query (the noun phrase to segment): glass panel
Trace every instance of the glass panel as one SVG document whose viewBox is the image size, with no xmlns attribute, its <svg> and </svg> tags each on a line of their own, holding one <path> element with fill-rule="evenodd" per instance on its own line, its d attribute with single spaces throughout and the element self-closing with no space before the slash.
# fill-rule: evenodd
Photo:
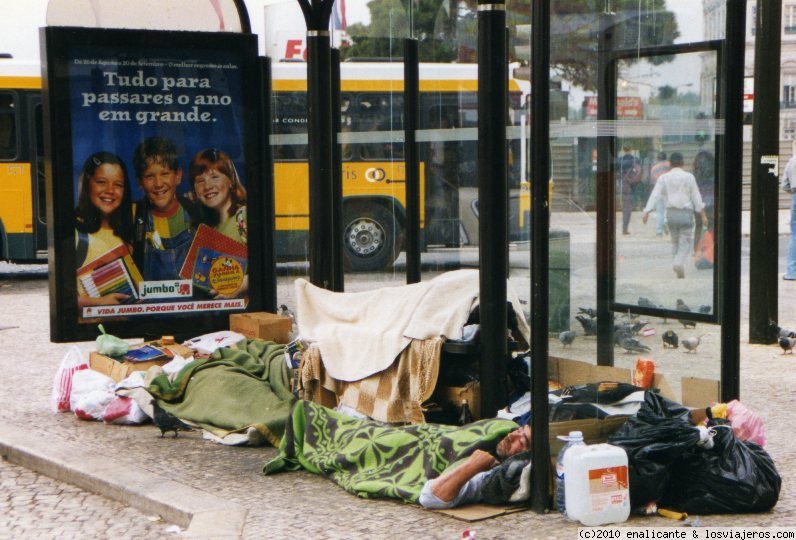
<svg viewBox="0 0 796 540">
<path fill-rule="evenodd" d="M 598 257 L 611 247 L 598 239 L 597 230 L 614 211 L 616 251 L 615 301 L 634 305 L 651 303 L 675 310 L 678 297 L 695 312 L 702 304 L 713 307 L 713 271 L 695 268 L 692 245 L 685 279 L 678 279 L 671 267 L 671 244 L 665 233 L 656 237 L 656 214 L 652 212 L 646 225 L 641 223 L 641 213 L 652 190 L 658 151 L 683 153 L 685 170 L 695 175 L 695 159 L 700 151 L 714 155 L 707 161 L 715 166 L 716 145 L 723 132 L 723 123 L 715 118 L 718 58 L 714 51 L 706 51 L 654 57 L 654 47 L 677 46 L 724 38 L 725 2 L 708 0 L 623 0 L 574 2 L 557 0 L 551 1 L 551 30 L 550 147 L 553 185 L 551 215 L 550 264 L 550 332 L 551 379 L 564 386 L 610 380 L 630 381 L 639 356 L 655 361 L 656 387 L 677 401 L 684 402 L 689 390 L 682 385 L 685 377 L 720 379 L 720 327 L 699 322 L 696 326 L 686 320 L 687 328 L 677 320 L 618 312 L 611 314 L 616 331 L 602 337 L 613 351 L 609 358 L 598 350 L 596 310 L 598 306 L 598 276 L 610 275 L 611 267 Z M 614 82 L 599 86 L 600 66 L 607 66 L 608 58 L 599 56 L 601 27 L 615 38 L 611 48 L 623 51 L 616 82 L 616 120 L 598 120 L 598 104 Z M 629 222 L 629 235 L 622 236 L 621 182 L 610 172 L 617 171 L 623 145 L 629 145 L 643 172 Z M 605 209 L 597 206 L 608 182 L 615 183 L 616 197 Z M 630 352 L 622 346 L 632 344 L 622 337 L 631 322 L 643 327 L 629 336 L 642 346 Z M 703 335 L 696 355 L 686 354 L 681 341 Z M 572 418 L 566 406 L 552 406 L 551 421 Z M 708 200 L 708 177 L 718 185 L 720 181 L 699 164 L 700 170 L 705 170 L 700 196 Z M 592 366 L 577 375 L 561 360 L 577 360 Z M 662 336 L 668 332 L 679 334 L 679 348 L 665 346 Z M 705 405 L 711 398 L 700 395 L 690 405 Z M 601 371 L 597 365 L 624 368 L 624 372 Z M 604 415 L 596 408 L 584 416 L 598 418 Z M 553 322 L 560 305 L 562 319 Z M 607 141 L 605 155 L 598 144 Z"/>
<path fill-rule="evenodd" d="M 617 97 L 616 180 L 617 204 L 621 211 L 617 218 L 616 279 L 615 298 L 617 302 L 636 305 L 642 297 L 667 309 L 686 310 L 690 308 L 705 313 L 713 312 L 714 283 L 713 264 L 715 172 L 718 168 L 716 164 L 716 126 L 715 122 L 717 55 L 713 50 L 673 55 L 621 60 L 618 65 Z"/>
<path fill-rule="evenodd" d="M 154 30 L 186 30 L 242 32 L 241 23 L 233 0 L 50 0 L 47 10 L 47 24 L 51 26 L 72 26 L 106 28 L 136 28 Z"/>
<path fill-rule="evenodd" d="M 0 93 L 0 159 L 5 160 L 12 160 L 16 158 L 17 154 L 17 130 L 16 107 L 14 94 L 10 93 Z"/>
</svg>

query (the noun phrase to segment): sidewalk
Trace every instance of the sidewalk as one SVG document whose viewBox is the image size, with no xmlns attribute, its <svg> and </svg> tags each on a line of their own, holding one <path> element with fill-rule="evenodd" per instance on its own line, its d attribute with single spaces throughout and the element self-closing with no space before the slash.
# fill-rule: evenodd
<svg viewBox="0 0 796 540">
<path fill-rule="evenodd" d="M 475 529 L 479 538 L 575 538 L 578 525 L 564 521 L 558 514 L 540 515 L 530 511 L 470 524 L 418 507 L 387 500 L 363 500 L 348 494 L 325 479 L 304 472 L 286 473 L 266 478 L 260 473 L 263 463 L 276 453 L 274 448 L 229 448 L 205 441 L 195 433 L 163 438 L 155 426 L 125 427 L 77 420 L 72 414 L 52 414 L 48 406 L 53 374 L 70 344 L 49 343 L 47 280 L 43 279 L 12 279 L 0 282 L 0 326 L 17 326 L 0 332 L 0 361 L 5 389 L 0 396 L 0 454 L 7 460 L 86 487 L 139 509 L 148 515 L 156 513 L 183 527 L 190 526 L 191 535 L 217 538 L 228 535 L 249 538 L 459 538 L 465 528 Z M 779 504 L 767 514 L 708 516 L 700 518 L 703 526 L 725 527 L 796 526 L 796 447 L 792 443 L 792 405 L 796 399 L 796 373 L 793 356 L 783 355 L 778 347 L 748 345 L 742 329 L 741 399 L 764 419 L 768 436 L 767 448 L 784 479 Z M 633 517 L 624 525 L 680 527 L 682 523 L 659 518 Z M 796 300 L 796 290 L 781 287 L 780 303 L 791 306 Z M 77 344 L 85 353 L 93 348 L 93 342 Z M 796 327 L 796 308 L 791 321 Z"/>
</svg>

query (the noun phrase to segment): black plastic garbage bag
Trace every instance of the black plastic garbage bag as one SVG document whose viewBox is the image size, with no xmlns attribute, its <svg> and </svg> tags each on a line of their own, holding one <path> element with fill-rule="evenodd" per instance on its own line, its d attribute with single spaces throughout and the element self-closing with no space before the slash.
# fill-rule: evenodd
<svg viewBox="0 0 796 540">
<path fill-rule="evenodd" d="M 651 502 L 656 502 L 663 498 L 673 475 L 679 474 L 674 466 L 680 458 L 700 442 L 700 431 L 690 423 L 687 408 L 648 391 L 645 395 L 645 400 L 638 412 L 629 418 L 617 432 L 608 439 L 609 443 L 623 448 L 628 455 L 631 508 L 637 509 Z"/>
<path fill-rule="evenodd" d="M 666 495 L 661 502 L 665 506 L 689 513 L 698 514 L 763 512 L 770 510 L 777 503 L 781 485 L 781 479 L 769 454 L 757 444 L 740 440 L 734 435 L 731 426 L 716 426 L 711 429 L 715 432 L 713 449 L 698 449 L 683 458 L 673 475 Z"/>
</svg>

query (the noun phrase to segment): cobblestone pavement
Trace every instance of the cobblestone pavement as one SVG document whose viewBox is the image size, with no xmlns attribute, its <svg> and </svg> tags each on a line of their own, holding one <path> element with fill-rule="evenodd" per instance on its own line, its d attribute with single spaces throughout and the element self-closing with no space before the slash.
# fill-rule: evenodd
<svg viewBox="0 0 796 540">
<path fill-rule="evenodd" d="M 58 538 L 155 538 L 173 536 L 166 529 L 168 525 L 160 520 L 158 516 L 147 516 L 136 510 L 72 486 L 0 460 L 0 539 L 37 538 L 41 539 Z"/>
<path fill-rule="evenodd" d="M 471 524 L 411 505 L 381 500 L 370 501 L 353 497 L 325 479 L 301 471 L 265 477 L 260 474 L 263 463 L 276 452 L 274 448 L 228 448 L 202 440 L 200 434 L 181 434 L 179 438 L 162 438 L 154 426 L 126 427 L 79 421 L 71 414 L 52 414 L 48 404 L 53 374 L 69 345 L 49 342 L 47 281 L 43 278 L 5 276 L 0 282 L 0 326 L 17 326 L 0 331 L 0 370 L 3 374 L 3 388 L 0 392 L 0 420 L 30 434 L 79 445 L 87 452 L 106 456 L 118 463 L 136 465 L 163 477 L 205 491 L 248 509 L 244 538 L 335 538 L 360 539 L 403 537 L 457 539 L 465 528 L 475 528 L 479 539 L 526 538 L 576 538 L 577 524 L 569 523 L 556 514 L 542 515 L 527 511 Z M 796 445 L 792 445 L 792 417 L 796 402 L 796 372 L 792 355 L 782 355 L 777 347 L 746 344 L 747 331 L 744 323 L 741 340 L 741 398 L 764 419 L 768 436 L 767 448 L 784 479 L 778 505 L 769 513 L 748 515 L 701 516 L 701 523 L 706 526 L 796 526 L 796 494 L 793 483 L 796 472 Z M 796 326 L 796 285 L 782 282 L 780 304 Z M 99 502 L 91 520 L 108 525 L 98 536 L 108 536 L 117 510 L 100 510 Z M 625 526 L 683 526 L 667 519 L 632 517 Z M 42 516 L 57 524 L 73 521 L 59 509 L 47 507 Z M 91 350 L 93 343 L 76 344 L 85 353 Z M 41 534 L 31 527 L 20 536 Z M 695 371 L 702 358 L 693 355 Z M 744 297 L 743 319 L 749 311 Z M 153 532 L 163 531 L 158 525 Z"/>
</svg>

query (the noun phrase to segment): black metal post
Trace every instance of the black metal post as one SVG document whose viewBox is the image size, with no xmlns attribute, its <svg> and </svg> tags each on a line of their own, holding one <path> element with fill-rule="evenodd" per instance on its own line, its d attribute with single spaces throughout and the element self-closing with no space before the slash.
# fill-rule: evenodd
<svg viewBox="0 0 796 540">
<path fill-rule="evenodd" d="M 779 89 L 781 39 L 780 35 L 782 6 L 780 0 L 757 0 L 757 17 L 755 39 L 754 87 L 755 91 L 752 136 L 752 170 L 750 231 L 749 310 L 750 343 L 772 344 L 776 339 L 769 330 L 769 322 L 778 320 L 778 179 L 777 170 L 779 159 Z"/>
<path fill-rule="evenodd" d="M 532 65 L 531 78 L 533 91 L 531 97 L 531 187 L 531 311 L 540 315 L 533 320 L 531 327 L 532 388 L 531 399 L 533 444 L 532 449 L 532 481 L 531 506 L 537 513 L 550 509 L 550 470 L 548 376 L 548 334 L 549 286 L 549 235 L 550 215 L 548 181 L 550 177 L 549 102 L 550 56 L 550 0 L 534 0 L 532 6 Z"/>
<path fill-rule="evenodd" d="M 724 79 L 720 104 L 725 122 L 725 141 L 723 155 L 720 161 L 719 210 L 720 226 L 718 233 L 720 275 L 721 355 L 721 400 L 725 402 L 739 398 L 740 350 L 741 238 L 742 163 L 743 159 L 742 123 L 746 4 L 746 0 L 728 0 L 726 6 L 725 53 L 722 58 Z"/>
<path fill-rule="evenodd" d="M 596 262 L 597 282 L 596 286 L 597 304 L 597 365 L 612 366 L 614 362 L 613 314 L 610 307 L 613 294 L 615 267 L 615 211 L 614 136 L 599 128 L 596 142 L 597 152 L 596 196 Z M 598 56 L 597 86 L 598 90 L 598 123 L 606 124 L 610 121 L 615 121 L 616 73 L 616 64 L 612 58 L 614 22 L 614 13 L 601 13 L 599 17 Z"/>
<path fill-rule="evenodd" d="M 251 27 L 249 15 L 244 0 L 233 0 L 240 20 L 242 33 L 251 33 Z"/>
<path fill-rule="evenodd" d="M 333 195 L 332 150 L 334 143 L 332 127 L 331 53 L 329 25 L 333 0 L 319 0 L 310 4 L 308 0 L 298 0 L 307 24 L 307 101 L 309 162 L 309 197 L 310 221 L 309 242 L 310 280 L 314 285 L 331 290 L 334 282 L 334 212 L 332 208 Z"/>
<path fill-rule="evenodd" d="M 493 417 L 498 409 L 505 404 L 506 396 L 505 379 L 507 348 L 506 331 L 507 327 L 508 217 L 507 145 L 506 140 L 507 102 L 507 49 L 505 4 L 501 1 L 478 0 L 478 171 L 481 343 L 480 373 L 482 417 Z"/>
<path fill-rule="evenodd" d="M 408 37 L 404 42 L 404 136 L 406 207 L 406 283 L 416 283 L 421 280 L 420 227 L 420 175 L 419 158 L 416 140 L 416 131 L 419 125 L 419 63 L 418 40 Z"/>
<path fill-rule="evenodd" d="M 331 203 L 332 219 L 332 254 L 333 258 L 332 271 L 332 285 L 331 290 L 338 292 L 344 292 L 343 240 L 342 205 L 343 194 L 342 179 L 342 149 L 337 137 L 341 131 L 340 60 L 340 49 L 331 48 L 331 83 L 332 119 L 332 199 Z"/>
<path fill-rule="evenodd" d="M 262 227 L 261 233 L 262 243 L 262 267 L 264 271 L 260 276 L 250 276 L 250 280 L 262 280 L 259 290 L 252 285 L 252 289 L 262 291 L 262 304 L 265 311 L 276 312 L 277 296 L 274 236 L 275 221 L 274 214 L 274 180 L 272 154 L 272 150 L 269 139 L 272 123 L 271 65 L 270 58 L 262 57 L 259 60 L 259 87 L 261 88 L 260 107 L 261 126 L 264 126 L 263 142 L 260 146 L 260 159 L 262 166 L 262 204 L 260 208 Z"/>
</svg>

